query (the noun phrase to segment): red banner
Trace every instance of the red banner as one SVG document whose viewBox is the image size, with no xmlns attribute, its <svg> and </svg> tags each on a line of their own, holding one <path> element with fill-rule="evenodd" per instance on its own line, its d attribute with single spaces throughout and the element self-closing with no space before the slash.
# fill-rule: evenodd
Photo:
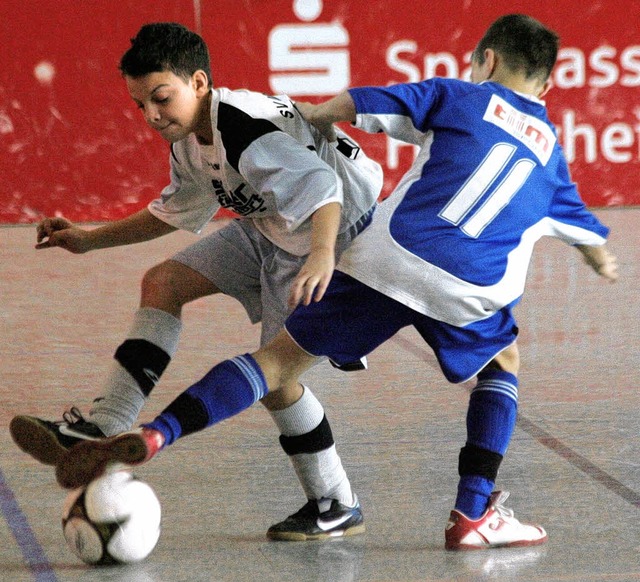
<svg viewBox="0 0 640 582">
<path fill-rule="evenodd" d="M 467 77 L 470 53 L 487 26 L 500 14 L 526 11 L 561 34 L 562 48 L 553 76 L 554 89 L 546 96 L 549 109 L 584 200 L 591 206 L 640 204 L 640 35 L 640 0 L 628 0 L 622 9 L 617 0 L 588 1 L 581 4 L 566 0 L 533 4 L 511 0 L 448 2 L 413 2 L 390 0 L 372 0 L 365 4 L 343 0 L 210 0 L 147 2 L 124 0 L 115 4 L 61 0 L 52 4 L 4 0 L 0 29 L 3 46 L 0 57 L 0 171 L 3 187 L 0 197 L 0 223 L 33 222 L 44 215 L 63 215 L 75 221 L 104 221 L 128 215 L 156 197 L 168 179 L 168 146 L 146 124 L 130 99 L 116 65 L 142 23 L 175 20 L 201 33 L 209 45 L 215 85 L 292 95 L 296 99 L 323 100 L 349 86 L 415 81 L 432 76 Z M 384 164 L 387 194 L 412 160 L 414 148 L 352 130 L 371 155 Z"/>
</svg>

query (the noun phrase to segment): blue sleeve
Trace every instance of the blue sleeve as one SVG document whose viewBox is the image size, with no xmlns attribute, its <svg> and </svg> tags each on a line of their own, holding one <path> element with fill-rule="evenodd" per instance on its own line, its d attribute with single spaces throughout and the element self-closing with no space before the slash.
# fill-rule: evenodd
<svg viewBox="0 0 640 582">
<path fill-rule="evenodd" d="M 439 84 L 434 80 L 428 80 L 418 83 L 392 85 L 388 87 L 367 87 L 355 88 L 348 90 L 355 104 L 357 117 L 355 125 L 365 131 L 374 132 L 384 132 L 397 139 L 417 144 L 416 134 L 425 134 L 429 128 L 429 113 L 437 102 L 439 93 Z"/>
<path fill-rule="evenodd" d="M 571 180 L 569 170 L 565 160 L 562 158 L 558 170 L 558 174 L 563 178 L 564 186 L 557 191 L 550 209 L 550 217 L 570 225 L 586 229 L 606 240 L 610 230 L 600 222 L 587 208 L 580 196 L 575 185 Z"/>
</svg>

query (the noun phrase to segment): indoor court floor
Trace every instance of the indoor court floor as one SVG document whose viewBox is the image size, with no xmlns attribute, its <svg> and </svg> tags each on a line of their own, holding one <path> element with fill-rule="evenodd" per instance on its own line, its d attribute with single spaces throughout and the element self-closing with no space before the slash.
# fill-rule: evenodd
<svg viewBox="0 0 640 582">
<path fill-rule="evenodd" d="M 139 245 L 74 256 L 59 249 L 34 251 L 35 225 L 0 227 L 0 395 L 0 582 L 197 582 L 226 581 L 295 582 L 520 580 L 524 581 L 640 581 L 640 327 L 639 322 L 640 209 L 602 209 L 595 212 L 612 230 L 609 247 L 619 258 L 621 279 L 614 285 L 598 278 L 582 261 L 579 253 L 556 240 L 542 240 L 536 247 L 524 299 L 517 309 L 522 363 L 518 425 L 498 478 L 497 488 L 512 492 L 506 505 L 515 509 L 518 519 L 543 524 L 550 536 L 544 546 L 473 552 L 448 552 L 443 549 L 445 523 L 455 498 L 458 453 L 465 439 L 464 419 L 471 382 L 453 386 L 444 380 L 431 354 L 414 331 L 407 329 L 370 355 L 368 371 L 344 374 L 321 363 L 304 378 L 325 406 L 342 459 L 365 513 L 366 534 L 327 542 L 270 542 L 265 537 L 266 528 L 298 509 L 306 501 L 280 445 L 276 428 L 260 405 L 209 430 L 181 440 L 135 473 L 154 487 L 163 506 L 162 536 L 152 556 L 138 565 L 94 568 L 83 565 L 71 554 L 62 537 L 60 517 L 65 492 L 56 485 L 52 470 L 22 453 L 11 441 L 7 425 L 15 414 L 31 414 L 57 420 L 73 404 L 87 412 L 137 307 L 140 279 L 145 270 L 196 238 L 184 232 Z M 186 308 L 180 349 L 142 414 L 142 421 L 149 420 L 217 361 L 255 349 L 259 334 L 235 301 L 220 297 L 203 299 Z"/>
</svg>

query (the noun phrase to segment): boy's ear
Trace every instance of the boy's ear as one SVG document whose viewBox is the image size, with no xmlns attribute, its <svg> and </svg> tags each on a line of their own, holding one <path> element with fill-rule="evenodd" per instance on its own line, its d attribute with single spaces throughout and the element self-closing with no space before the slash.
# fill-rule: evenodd
<svg viewBox="0 0 640 582">
<path fill-rule="evenodd" d="M 191 80 L 193 84 L 194 89 L 199 97 L 200 96 L 207 94 L 209 90 L 209 82 L 207 74 L 202 70 L 198 70 L 193 73 Z"/>
<path fill-rule="evenodd" d="M 541 90 L 537 96 L 541 100 L 549 91 L 553 86 L 551 79 L 548 79 L 544 84 Z"/>
<path fill-rule="evenodd" d="M 497 57 L 496 53 L 493 49 L 487 48 L 484 52 L 484 61 L 486 69 L 488 73 L 488 78 L 492 77 L 495 71 L 497 64 Z"/>
</svg>

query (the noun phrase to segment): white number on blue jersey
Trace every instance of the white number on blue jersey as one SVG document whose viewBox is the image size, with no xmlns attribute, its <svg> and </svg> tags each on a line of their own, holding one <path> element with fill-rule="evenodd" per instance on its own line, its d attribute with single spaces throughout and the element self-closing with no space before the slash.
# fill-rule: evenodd
<svg viewBox="0 0 640 582">
<path fill-rule="evenodd" d="M 500 143 L 495 145 L 465 183 L 439 213 L 439 217 L 455 225 L 459 225 L 461 230 L 470 237 L 477 238 L 481 233 L 510 201 L 524 184 L 535 166 L 532 160 L 525 158 L 518 160 L 510 170 L 507 175 L 497 186 L 492 187 L 498 176 L 504 169 L 516 150 L 516 146 L 506 143 Z M 482 196 L 489 193 L 482 205 L 466 221 L 464 220 Z"/>
</svg>

